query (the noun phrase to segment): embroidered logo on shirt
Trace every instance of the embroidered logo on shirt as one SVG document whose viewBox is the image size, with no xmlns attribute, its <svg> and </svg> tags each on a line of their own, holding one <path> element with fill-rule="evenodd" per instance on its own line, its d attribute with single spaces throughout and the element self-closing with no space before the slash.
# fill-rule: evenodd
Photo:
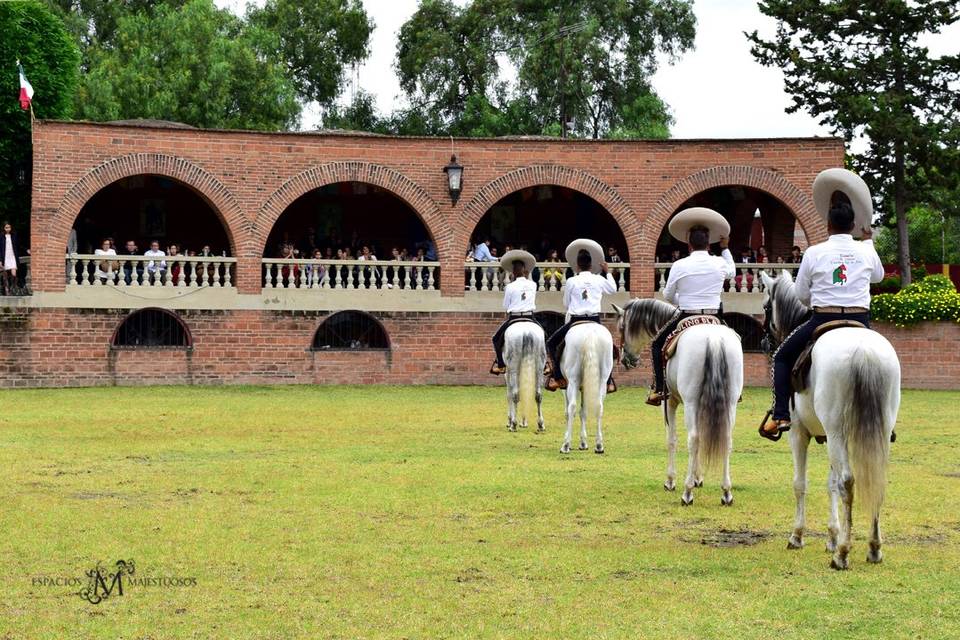
<svg viewBox="0 0 960 640">
<path fill-rule="evenodd" d="M 584 289 L 581 296 L 583 300 L 588 300 L 588 291 L 585 289 Z"/>
<path fill-rule="evenodd" d="M 526 299 L 526 292 L 522 292 L 521 295 L 521 300 L 525 301 Z"/>
<path fill-rule="evenodd" d="M 842 286 L 846 283 L 847 279 L 846 273 L 847 268 L 845 264 L 841 263 L 833 272 L 832 281 L 833 284 Z"/>
</svg>

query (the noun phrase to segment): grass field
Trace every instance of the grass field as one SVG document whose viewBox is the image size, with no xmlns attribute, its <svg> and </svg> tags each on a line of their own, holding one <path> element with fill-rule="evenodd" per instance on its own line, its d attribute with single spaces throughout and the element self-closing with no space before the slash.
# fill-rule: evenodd
<svg viewBox="0 0 960 640">
<path fill-rule="evenodd" d="M 741 404 L 733 458 L 734 506 L 720 507 L 717 473 L 709 474 L 692 507 L 679 506 L 679 494 L 662 491 L 665 456 L 659 413 L 643 404 L 643 390 L 630 388 L 607 399 L 606 455 L 578 451 L 561 457 L 561 400 L 546 397 L 547 434 L 506 432 L 502 389 L 361 387 L 167 388 L 1 391 L 0 396 L 0 560 L 4 589 L 0 610 L 0 638 L 737 638 L 960 638 L 960 392 L 905 392 L 884 512 L 885 562 L 866 565 L 866 514 L 857 513 L 850 572 L 831 572 L 824 552 L 826 455 L 823 447 L 812 447 L 807 548 L 791 553 L 784 548 L 794 515 L 789 445 L 759 440 L 754 430 L 770 398 L 767 390 L 748 389 Z M 39 585 L 38 578 L 78 578 L 94 564 L 134 559 L 137 577 L 193 577 L 196 586 L 130 586 L 95 606 L 77 596 L 78 587 Z"/>
</svg>

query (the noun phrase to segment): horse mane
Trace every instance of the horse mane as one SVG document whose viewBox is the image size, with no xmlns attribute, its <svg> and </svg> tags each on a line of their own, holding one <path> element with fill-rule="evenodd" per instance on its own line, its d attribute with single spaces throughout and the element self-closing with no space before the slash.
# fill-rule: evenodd
<svg viewBox="0 0 960 640">
<path fill-rule="evenodd" d="M 676 308 L 670 304 L 654 298 L 646 298 L 642 299 L 633 299 L 624 306 L 624 327 L 626 336 L 633 336 L 641 333 L 651 337 L 657 334 L 661 327 L 665 325 L 676 312 Z"/>
<path fill-rule="evenodd" d="M 770 295 L 777 315 L 777 330 L 782 334 L 780 339 L 785 339 L 794 329 L 807 319 L 810 309 L 797 298 L 794 289 L 794 282 L 790 276 L 782 274 L 775 279 L 770 291 Z"/>
</svg>

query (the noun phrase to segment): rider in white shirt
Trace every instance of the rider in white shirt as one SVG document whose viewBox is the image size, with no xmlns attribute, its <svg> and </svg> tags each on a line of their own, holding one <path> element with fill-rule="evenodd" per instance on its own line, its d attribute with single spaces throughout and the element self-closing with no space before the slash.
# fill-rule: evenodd
<svg viewBox="0 0 960 640">
<path fill-rule="evenodd" d="M 552 363 L 552 374 L 545 387 L 551 391 L 566 387 L 566 382 L 560 369 L 560 358 L 559 347 L 573 323 L 584 321 L 600 322 L 602 295 L 616 293 L 617 287 L 613 277 L 607 270 L 607 262 L 600 262 L 600 274 L 591 273 L 592 259 L 588 251 L 580 251 L 577 257 L 577 274 L 566 281 L 564 285 L 564 304 L 567 310 L 568 322 L 547 339 L 547 347 Z M 608 394 L 617 390 L 612 377 L 607 382 Z"/>
<path fill-rule="evenodd" d="M 690 255 L 673 263 L 663 293 L 664 300 L 679 307 L 673 317 L 660 330 L 651 345 L 654 374 L 654 384 L 646 403 L 658 407 L 664 399 L 665 377 L 663 363 L 663 348 L 667 339 L 683 318 L 695 315 L 710 315 L 719 316 L 721 312 L 721 298 L 724 282 L 735 275 L 735 264 L 728 248 L 728 238 L 720 237 L 721 256 L 713 256 L 708 253 L 710 232 L 706 227 L 694 227 L 689 231 L 688 242 Z"/>
<path fill-rule="evenodd" d="M 534 257 L 530 253 L 517 251 L 505 254 L 502 261 L 503 266 L 509 265 L 512 271 L 513 281 L 506 285 L 504 292 L 503 306 L 507 313 L 507 320 L 502 323 L 493 337 L 493 342 L 496 358 L 490 370 L 492 374 L 498 375 L 506 372 L 506 365 L 503 359 L 503 352 L 506 329 L 514 322 L 522 320 L 536 322 L 533 317 L 536 306 L 536 296 L 537 284 L 528 278 L 528 264 L 534 264 Z M 529 261 L 526 265 L 523 259 L 511 259 L 512 254 L 525 254 Z"/>
<path fill-rule="evenodd" d="M 862 229 L 863 241 L 855 241 L 851 235 L 855 221 L 854 211 L 848 201 L 840 201 L 831 208 L 828 215 L 828 231 L 830 235 L 827 241 L 811 247 L 804 253 L 796 278 L 794 289 L 800 302 L 812 308 L 812 318 L 798 327 L 774 352 L 774 397 L 773 420 L 762 425 L 761 436 L 776 440 L 779 434 L 790 429 L 791 373 L 796 360 L 809 342 L 816 328 L 827 322 L 835 320 L 855 320 L 869 327 L 870 285 L 883 279 L 884 269 L 873 245 L 871 228 Z"/>
</svg>

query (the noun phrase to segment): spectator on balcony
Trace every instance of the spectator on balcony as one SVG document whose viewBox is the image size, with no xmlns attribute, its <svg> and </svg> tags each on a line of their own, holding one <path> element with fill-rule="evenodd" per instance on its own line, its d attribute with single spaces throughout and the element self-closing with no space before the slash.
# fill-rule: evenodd
<svg viewBox="0 0 960 640">
<path fill-rule="evenodd" d="M 285 288 L 290 288 L 298 286 L 299 282 L 300 268 L 296 263 L 292 264 L 282 264 L 280 271 L 281 279 L 281 286 Z M 285 244 L 281 249 L 279 257 L 285 260 L 292 260 L 296 259 L 295 250 L 292 244 Z"/>
<path fill-rule="evenodd" d="M 778 264 L 782 264 L 787 263 L 782 255 L 778 255 L 776 259 L 776 263 Z"/>
<path fill-rule="evenodd" d="M 372 288 L 381 281 L 381 273 L 376 266 L 365 267 L 363 269 L 363 283 L 365 288 Z M 377 257 L 372 251 L 369 245 L 363 245 L 360 254 L 357 259 L 361 261 L 377 261 Z"/>
<path fill-rule="evenodd" d="M 96 262 L 95 277 L 99 279 L 101 284 L 114 283 L 117 276 L 115 269 L 115 261 L 101 260 Z M 101 247 L 95 250 L 95 255 L 100 256 L 117 256 L 115 249 L 111 246 L 111 242 L 109 238 L 104 238 L 101 243 Z"/>
<path fill-rule="evenodd" d="M 667 262 L 675 262 L 679 260 L 683 257 L 679 249 L 673 249 L 670 256 Z"/>
<path fill-rule="evenodd" d="M 434 243 L 430 240 L 426 240 L 416 244 L 416 248 L 423 248 L 426 261 L 437 261 L 437 256 L 436 249 Z"/>
<path fill-rule="evenodd" d="M 197 255 L 200 257 L 213 257 L 213 253 L 209 244 L 205 244 Z"/>
<path fill-rule="evenodd" d="M 169 269 L 173 285 L 178 286 L 181 274 L 181 266 L 177 261 L 171 260 L 172 265 Z M 171 244 L 168 248 L 168 257 L 181 257 L 178 244 Z"/>
<path fill-rule="evenodd" d="M 3 243 L 2 247 L 3 257 L 3 295 L 14 295 L 19 287 L 18 277 L 19 263 L 23 255 L 19 242 L 18 236 L 9 222 L 4 222 L 3 227 Z"/>
<path fill-rule="evenodd" d="M 310 263 L 305 266 L 305 274 L 307 282 L 307 286 L 312 287 L 317 286 L 321 286 L 325 272 L 325 268 L 322 264 Z M 312 255 L 312 260 L 318 261 L 323 259 L 323 254 L 320 248 L 314 248 Z"/>
<path fill-rule="evenodd" d="M 123 263 L 124 282 L 128 285 L 132 284 L 135 273 L 138 284 L 143 276 L 143 262 L 131 259 Z M 119 252 L 118 256 L 133 257 L 138 257 L 141 255 L 138 247 L 134 240 L 127 240 L 123 249 Z"/>
<path fill-rule="evenodd" d="M 317 246 L 316 231 L 315 227 L 308 227 L 304 235 L 298 244 L 298 248 L 301 255 L 305 257 L 312 257 Z"/>
<path fill-rule="evenodd" d="M 769 263 L 768 255 L 765 246 L 760 246 L 757 251 L 756 260 L 757 263 Z"/>
<path fill-rule="evenodd" d="M 790 263 L 799 264 L 802 260 L 803 255 L 800 248 L 801 247 L 794 245 L 791 250 L 791 255 L 786 262 Z"/>
<path fill-rule="evenodd" d="M 737 291 L 744 292 L 753 290 L 754 273 L 752 269 L 746 268 L 737 269 L 737 274 L 735 278 L 735 286 Z M 756 257 L 750 247 L 746 246 L 742 250 L 737 262 L 743 264 L 756 263 Z"/>
<path fill-rule="evenodd" d="M 153 260 L 157 258 L 164 258 L 166 255 L 164 251 L 160 250 L 160 246 L 158 241 L 154 240 L 150 242 L 150 249 L 144 252 L 144 256 L 150 258 L 154 258 L 149 261 L 146 266 L 146 271 L 152 283 L 158 278 L 162 279 L 166 273 L 167 265 L 165 260 Z"/>
<path fill-rule="evenodd" d="M 491 249 L 491 242 L 489 237 L 482 240 L 477 246 L 474 255 L 475 262 L 491 262 L 496 260 Z"/>
<path fill-rule="evenodd" d="M 607 263 L 621 263 L 622 261 L 621 257 L 619 256 L 618 251 L 615 247 L 608 247 L 607 254 Z"/>
<path fill-rule="evenodd" d="M 557 249 L 549 249 L 545 262 L 558 265 L 547 267 L 542 271 L 546 290 L 560 290 L 565 279 L 565 266 L 561 266 L 561 262 L 559 259 Z"/>
</svg>

